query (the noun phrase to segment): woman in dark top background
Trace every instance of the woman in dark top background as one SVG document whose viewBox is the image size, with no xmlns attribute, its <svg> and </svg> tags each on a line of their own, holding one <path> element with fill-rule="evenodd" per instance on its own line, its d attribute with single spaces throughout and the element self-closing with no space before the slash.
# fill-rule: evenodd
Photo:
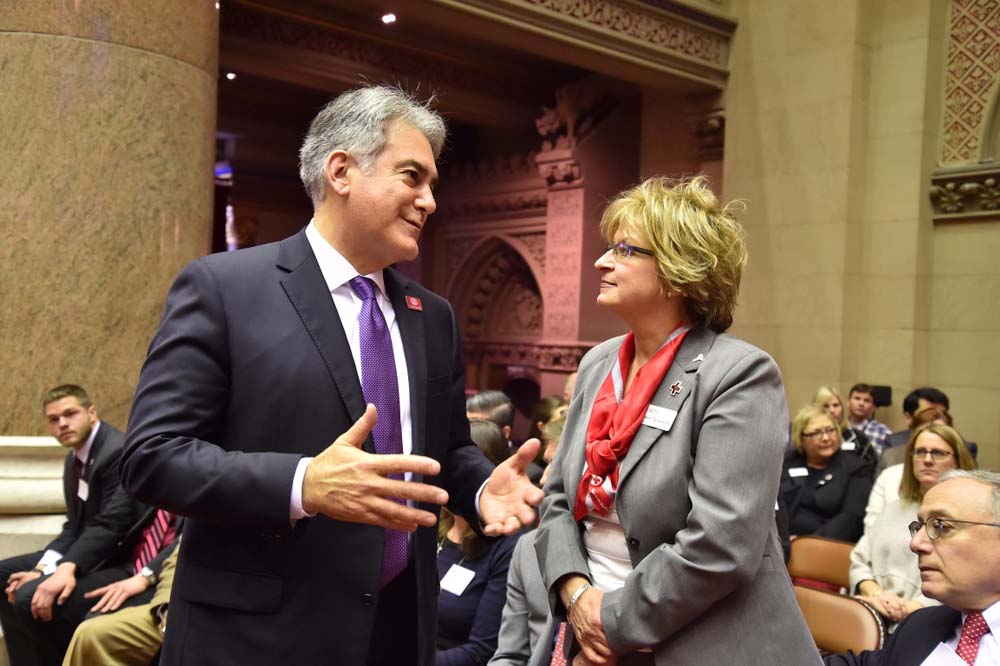
<svg viewBox="0 0 1000 666">
<path fill-rule="evenodd" d="M 780 490 L 784 504 L 787 508 L 791 538 L 809 534 L 854 542 L 860 539 L 865 508 L 873 483 L 871 467 L 854 455 L 841 451 L 841 429 L 823 409 L 811 405 L 801 409 L 792 422 L 792 441 L 794 450 L 787 453 L 783 469 Z"/>
<path fill-rule="evenodd" d="M 495 538 L 486 538 L 476 533 L 463 518 L 442 509 L 439 524 L 439 546 L 437 563 L 441 588 L 438 607 L 437 666 L 464 666 L 485 665 L 496 650 L 499 627 L 506 598 L 506 584 L 510 560 L 518 535 Z M 470 421 L 472 438 L 494 464 L 498 464 L 510 454 L 499 427 L 489 421 L 474 419 Z"/>
</svg>

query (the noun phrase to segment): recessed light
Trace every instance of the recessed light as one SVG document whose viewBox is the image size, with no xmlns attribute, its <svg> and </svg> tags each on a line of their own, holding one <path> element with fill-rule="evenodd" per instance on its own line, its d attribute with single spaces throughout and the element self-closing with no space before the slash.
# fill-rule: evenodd
<svg viewBox="0 0 1000 666">
<path fill-rule="evenodd" d="M 236 74 L 233 72 L 229 72 L 225 75 L 228 80 L 233 80 L 236 78 Z"/>
<path fill-rule="evenodd" d="M 220 9 L 220 4 L 219 2 L 215 2 L 215 9 L 218 10 Z"/>
<path fill-rule="evenodd" d="M 396 15 L 392 13 L 385 13 L 381 18 L 382 22 L 387 25 L 396 22 Z"/>
</svg>

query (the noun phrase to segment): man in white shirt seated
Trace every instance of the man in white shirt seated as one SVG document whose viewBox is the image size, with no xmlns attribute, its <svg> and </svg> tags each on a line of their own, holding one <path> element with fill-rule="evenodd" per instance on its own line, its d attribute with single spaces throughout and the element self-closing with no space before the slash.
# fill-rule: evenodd
<svg viewBox="0 0 1000 666">
<path fill-rule="evenodd" d="M 954 470 L 945 474 L 925 495 L 917 520 L 911 526 L 911 549 L 917 554 L 924 594 L 941 602 L 944 606 L 924 608 L 913 613 L 901 624 L 882 650 L 828 656 L 824 662 L 829 666 L 981 666 L 1000 664 L 1000 474 L 994 472 Z"/>
</svg>

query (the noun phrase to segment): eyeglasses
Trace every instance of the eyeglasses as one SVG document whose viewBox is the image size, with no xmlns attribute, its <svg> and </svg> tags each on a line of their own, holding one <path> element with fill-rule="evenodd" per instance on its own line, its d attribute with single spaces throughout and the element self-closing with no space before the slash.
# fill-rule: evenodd
<svg viewBox="0 0 1000 666">
<path fill-rule="evenodd" d="M 819 438 L 825 435 L 831 437 L 835 436 L 838 432 L 837 428 L 832 427 L 828 427 L 821 430 L 817 430 L 810 432 L 803 432 L 801 437 L 809 439 Z"/>
<path fill-rule="evenodd" d="M 929 518 L 924 521 L 914 521 L 910 523 L 908 527 L 911 538 L 916 536 L 920 529 L 924 528 L 929 539 L 936 540 L 942 536 L 947 537 L 957 529 L 953 524 L 956 523 L 960 524 L 977 525 L 1000 527 L 1000 523 L 981 522 L 952 519 L 934 518 Z"/>
<path fill-rule="evenodd" d="M 622 242 L 607 244 L 606 251 L 612 251 L 616 260 L 627 260 L 635 253 L 651 256 L 655 256 L 655 253 L 651 250 L 635 246 Z"/>
<path fill-rule="evenodd" d="M 913 458 L 916 460 L 923 460 L 927 455 L 931 456 L 934 462 L 941 462 L 947 459 L 953 455 L 952 451 L 936 450 L 932 449 L 918 448 L 913 451 Z"/>
</svg>

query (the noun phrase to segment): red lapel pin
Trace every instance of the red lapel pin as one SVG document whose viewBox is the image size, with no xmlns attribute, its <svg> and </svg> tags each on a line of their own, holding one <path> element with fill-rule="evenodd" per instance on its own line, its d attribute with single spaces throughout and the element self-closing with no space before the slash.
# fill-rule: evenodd
<svg viewBox="0 0 1000 666">
<path fill-rule="evenodd" d="M 421 311 L 423 310 L 422 302 L 420 298 L 413 296 L 406 296 L 405 299 L 407 307 L 412 310 Z"/>
<path fill-rule="evenodd" d="M 670 385 L 670 395 L 674 396 L 678 395 L 682 389 L 682 383 L 678 381 Z"/>
</svg>

